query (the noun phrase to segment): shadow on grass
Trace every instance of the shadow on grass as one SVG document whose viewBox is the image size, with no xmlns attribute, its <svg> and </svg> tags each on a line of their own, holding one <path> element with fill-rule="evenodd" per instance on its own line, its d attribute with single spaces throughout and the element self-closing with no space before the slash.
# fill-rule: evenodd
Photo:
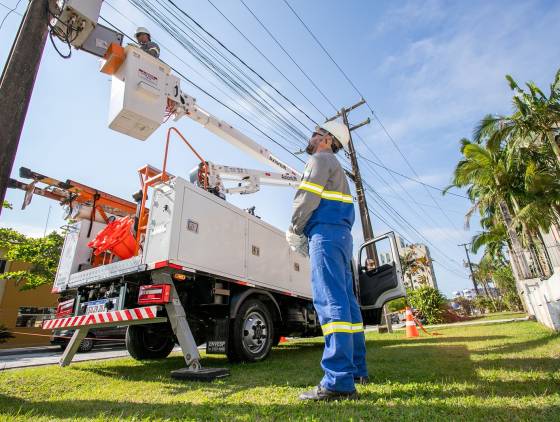
<svg viewBox="0 0 560 422">
<path fill-rule="evenodd" d="M 556 341 L 560 338 L 560 334 L 558 333 L 549 332 L 544 334 L 540 337 L 532 340 L 518 340 L 512 339 L 511 341 L 501 345 L 497 345 L 493 347 L 488 347 L 484 354 L 495 354 L 518 353 L 524 352 L 544 346 L 548 346 L 552 342 Z"/>
<path fill-rule="evenodd" d="M 491 348 L 494 341 L 509 342 L 492 349 L 490 356 L 494 353 L 522 352 L 548 345 L 557 336 L 551 335 L 524 341 L 508 336 L 423 337 L 412 341 L 403 338 L 387 337 L 367 341 L 371 386 L 359 387 L 361 400 L 354 402 L 319 404 L 296 402 L 294 387 L 301 390 L 317 383 L 323 375 L 319 363 L 323 348 L 322 340 L 292 341 L 274 349 L 269 358 L 263 362 L 231 365 L 223 356 L 204 357 L 203 364 L 209 367 L 227 367 L 231 369 L 231 377 L 207 384 L 172 380 L 169 376 L 170 371 L 184 366 L 183 357 L 175 355 L 165 360 L 143 362 L 134 364 L 115 362 L 79 364 L 68 369 L 78 378 L 83 371 L 98 376 L 96 387 L 107 382 L 106 378 L 147 383 L 145 403 L 142 397 L 112 397 L 108 391 L 106 400 L 61 400 L 23 399 L 0 394 L 0 415 L 13 414 L 51 418 L 95 417 L 103 419 L 128 418 L 195 419 L 318 419 L 335 420 L 407 419 L 424 420 L 432 418 L 509 420 L 514 419 L 529 420 L 542 419 L 555 420 L 560 410 L 557 400 L 541 401 L 560 391 L 560 380 L 551 373 L 560 370 L 560 364 L 556 359 L 545 357 L 521 357 L 472 360 L 468 342 L 489 342 L 485 349 Z M 516 372 L 543 371 L 545 378 L 515 380 Z M 255 404 L 254 399 L 262 403 L 260 388 L 281 392 L 272 398 L 270 404 Z M 162 396 L 164 401 L 176 400 L 176 403 L 149 403 L 150 392 Z M 511 400 L 500 399 L 524 399 L 512 414 Z M 182 393 L 196 392 L 196 400 L 181 398 Z M 504 371 L 498 376 L 480 372 L 486 370 Z M 288 397 L 280 389 L 291 387 Z M 478 356 L 485 352 L 474 351 Z"/>
<path fill-rule="evenodd" d="M 18 415 L 25 418 L 42 417 L 51 418 L 74 418 L 83 417 L 103 419 L 130 418 L 138 419 L 205 420 L 285 420 L 289 419 L 324 420 L 346 420 L 350 419 L 367 420 L 420 420 L 450 418 L 457 420 L 512 420 L 512 408 L 507 405 L 485 405 L 478 403 L 465 407 L 442 403 L 398 402 L 386 402 L 373 404 L 362 400 L 345 402 L 277 404 L 227 403 L 214 402 L 208 403 L 139 403 L 98 400 L 46 401 L 29 401 L 0 395 L 0 415 Z M 543 405 L 516 408 L 514 419 L 519 420 L 553 419 L 560 407 L 555 405 Z"/>
<path fill-rule="evenodd" d="M 558 367 L 556 359 L 505 359 L 474 362 L 466 345 L 453 344 L 454 338 L 448 338 L 450 344 L 431 345 L 432 339 L 417 342 L 411 347 L 396 348 L 383 346 L 400 344 L 398 340 L 392 340 L 375 341 L 368 341 L 368 364 L 371 382 L 376 385 L 391 385 L 391 398 L 408 398 L 415 396 L 442 398 L 466 394 L 478 397 L 486 397 L 490 394 L 500 396 L 514 396 L 550 393 L 551 384 L 541 380 L 512 382 L 507 383 L 481 379 L 477 369 L 520 370 L 541 369 L 546 372 Z M 229 367 L 232 375 L 215 383 L 205 384 L 204 390 L 212 391 L 213 396 L 224 398 L 242 391 L 262 387 L 306 387 L 314 385 L 321 379 L 322 373 L 319 363 L 322 352 L 321 342 L 314 345 L 293 343 L 274 350 L 269 359 L 259 363 L 231 365 L 226 359 L 213 356 L 203 360 L 204 365 L 210 367 Z M 181 356 L 174 356 L 162 361 L 147 361 L 137 365 L 120 365 L 76 367 L 75 371 L 87 371 L 101 376 L 126 380 L 159 383 L 171 394 L 180 394 L 202 388 L 200 383 L 179 381 L 169 379 L 169 371 L 183 366 L 184 362 Z M 367 400 L 376 400 L 384 397 L 373 395 Z M 461 385 L 461 389 L 450 388 L 449 384 Z M 418 386 L 412 390 L 406 384 Z M 372 348 L 373 342 L 378 347 Z"/>
</svg>

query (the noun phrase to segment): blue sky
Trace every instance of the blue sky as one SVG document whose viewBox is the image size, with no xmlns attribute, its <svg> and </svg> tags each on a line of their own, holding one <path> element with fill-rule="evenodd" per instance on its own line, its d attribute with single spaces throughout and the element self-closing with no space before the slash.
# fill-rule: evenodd
<svg viewBox="0 0 560 422">
<path fill-rule="evenodd" d="M 459 157 L 458 140 L 470 135 L 475 124 L 485 113 L 508 113 L 511 95 L 503 76 L 508 73 L 520 81 L 532 80 L 546 89 L 559 65 L 560 45 L 557 41 L 557 22 L 560 15 L 559 1 L 481 1 L 463 2 L 317 1 L 289 0 L 291 4 L 366 97 L 423 182 L 444 188 Z M 137 169 L 147 163 L 161 167 L 166 124 L 144 143 L 111 131 L 107 126 L 110 78 L 98 72 L 98 58 L 75 50 L 70 60 L 62 60 L 48 43 L 43 58 L 12 175 L 21 165 L 62 180 L 72 179 L 127 199 L 138 189 Z M 463 229 L 463 216 L 469 205 L 467 200 L 431 191 L 433 200 L 420 185 L 361 162 L 363 174 L 373 188 L 418 230 L 398 226 L 395 213 L 370 200 L 370 208 L 411 241 L 421 241 L 418 231 L 430 241 L 438 282 L 445 295 L 470 285 L 463 263 L 464 251 L 456 245 L 468 241 L 478 228 L 476 221 L 469 233 Z M 337 107 L 352 104 L 360 98 L 288 9 L 282 0 L 245 1 Z M 232 28 L 206 1 L 174 1 L 315 119 L 320 121 L 321 115 Z M 326 116 L 335 112 L 268 36 L 238 0 L 214 0 L 215 4 L 245 33 Z M 51 201 L 36 197 L 29 208 L 20 212 L 22 193 L 11 191 L 6 198 L 14 204 L 14 210 L 2 212 L 0 226 L 13 227 L 31 235 L 43 234 L 49 205 L 53 206 L 47 230 L 62 226 L 60 207 Z M 185 119 L 175 124 L 207 159 L 219 163 L 258 168 L 263 167 L 193 123 Z M 229 199 L 241 207 L 256 205 L 258 215 L 283 230 L 288 226 L 293 192 L 285 188 L 264 188 L 257 194 Z M 374 122 L 358 131 L 363 139 L 386 166 L 409 176 L 414 176 L 378 124 Z M 242 129 L 286 161 L 301 169 L 301 164 L 195 88 L 183 82 L 182 89 L 193 96 L 205 108 Z M 191 56 L 125 0 L 106 0 L 133 22 L 151 28 L 155 38 L 198 71 L 203 71 Z M 178 141 L 172 147 L 170 171 L 185 177 L 197 161 Z M 0 63 L 4 63 L 22 16 L 11 13 L 1 30 Z M 210 91 L 224 97 L 186 65 L 163 50 L 162 58 Z M 101 15 L 130 34 L 136 26 L 105 4 Z M 369 116 L 364 106 L 350 116 L 354 124 Z M 388 226 L 372 215 L 375 233 L 387 232 Z M 356 141 L 359 153 L 377 161 L 360 141 Z M 0 0 L 3 5 L 13 7 L 17 0 Z M 355 225 L 356 244 L 360 241 L 360 227 Z M 27 2 L 21 2 L 17 12 L 22 13 Z M 8 10 L 0 5 L 0 20 Z"/>
</svg>

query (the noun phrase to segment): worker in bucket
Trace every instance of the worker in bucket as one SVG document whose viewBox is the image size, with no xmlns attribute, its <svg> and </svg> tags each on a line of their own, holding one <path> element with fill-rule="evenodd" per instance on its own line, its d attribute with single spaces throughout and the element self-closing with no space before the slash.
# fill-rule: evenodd
<svg viewBox="0 0 560 422">
<path fill-rule="evenodd" d="M 325 346 L 321 362 L 325 374 L 319 385 L 312 390 L 301 394 L 300 400 L 319 400 L 352 399 L 357 397 L 355 384 L 367 384 L 368 376 L 365 358 L 366 351 L 363 324 L 360 309 L 353 291 L 353 279 L 351 270 L 352 248 L 351 229 L 355 219 L 353 202 L 344 171 L 334 155 L 348 145 L 350 138 L 348 127 L 337 120 L 321 124 L 312 135 L 306 150 L 311 156 L 305 167 L 304 173 L 293 202 L 293 216 L 286 237 L 293 250 L 310 256 L 312 280 L 313 303 L 318 314 L 325 340 Z"/>
<path fill-rule="evenodd" d="M 160 53 L 160 49 L 158 44 L 152 41 L 151 40 L 151 35 L 148 29 L 144 27 L 138 27 L 136 31 L 135 36 L 139 44 L 141 49 L 154 57 L 159 58 Z"/>
</svg>

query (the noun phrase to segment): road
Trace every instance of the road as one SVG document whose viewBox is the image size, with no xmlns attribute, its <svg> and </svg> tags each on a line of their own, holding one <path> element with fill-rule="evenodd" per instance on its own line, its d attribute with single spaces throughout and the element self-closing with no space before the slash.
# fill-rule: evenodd
<svg viewBox="0 0 560 422">
<path fill-rule="evenodd" d="M 62 351 L 57 347 L 47 347 L 43 348 L 32 348 L 12 350 L 4 350 L 0 349 L 0 370 L 49 365 L 58 364 Z M 97 346 L 91 352 L 83 353 L 77 353 L 74 358 L 73 362 L 100 360 L 123 357 L 128 357 L 130 353 L 123 347 L 101 347 Z M 180 351 L 178 345 L 173 351 Z"/>
<path fill-rule="evenodd" d="M 61 356 L 62 352 L 58 347 L 47 347 L 43 349 L 39 348 L 32 348 L 25 350 L 19 349 L 19 353 L 11 353 L 6 351 L 0 350 L 0 370 L 11 369 L 26 367 L 48 365 L 53 364 L 57 364 Z M 84 361 L 105 359 L 129 356 L 127 350 L 122 347 L 101 347 L 95 348 L 90 352 L 86 353 L 77 353 L 73 361 Z"/>
</svg>

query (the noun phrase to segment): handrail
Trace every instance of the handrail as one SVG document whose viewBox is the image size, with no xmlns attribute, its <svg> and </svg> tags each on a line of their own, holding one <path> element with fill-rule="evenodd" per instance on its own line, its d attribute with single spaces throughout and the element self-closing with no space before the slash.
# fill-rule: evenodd
<svg viewBox="0 0 560 422">
<path fill-rule="evenodd" d="M 142 201 L 138 221 L 138 225 L 136 235 L 135 255 L 137 255 L 140 247 L 140 238 L 143 232 L 145 232 L 148 224 L 144 225 L 142 223 L 145 217 L 146 211 L 146 201 L 148 188 L 154 185 L 158 182 L 164 182 L 168 179 L 166 171 L 169 146 L 172 131 L 176 133 L 202 163 L 202 170 L 204 174 L 204 189 L 208 190 L 208 165 L 201 155 L 197 152 L 177 128 L 173 127 L 170 127 L 167 132 L 163 164 L 161 173 L 155 175 L 144 180 L 141 176 L 141 180 L 143 180 L 142 191 Z"/>
</svg>

